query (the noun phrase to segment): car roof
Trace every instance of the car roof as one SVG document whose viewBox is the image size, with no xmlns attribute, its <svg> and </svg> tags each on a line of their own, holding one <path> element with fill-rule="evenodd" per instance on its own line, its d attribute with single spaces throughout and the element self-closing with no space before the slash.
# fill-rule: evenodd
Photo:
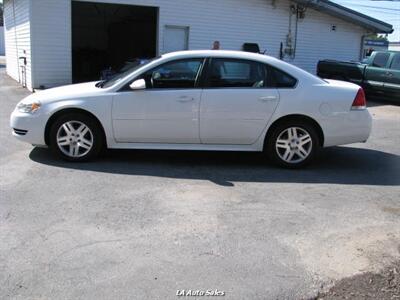
<svg viewBox="0 0 400 300">
<path fill-rule="evenodd" d="M 285 69 L 289 65 L 281 60 L 274 58 L 274 57 L 262 54 L 247 52 L 243 51 L 225 50 L 189 50 L 185 51 L 180 51 L 164 54 L 160 57 L 166 61 L 170 60 L 201 57 L 224 58 L 244 59 L 257 61 L 269 64 L 276 66 L 281 66 Z"/>
<path fill-rule="evenodd" d="M 226 57 L 243 58 L 247 58 L 258 59 L 268 57 L 268 56 L 256 53 L 240 51 L 228 50 L 187 50 L 185 51 L 181 51 L 173 52 L 162 55 L 162 57 L 166 57 L 165 58 L 169 57 L 173 58 L 188 57 L 200 56 L 205 57 Z"/>
</svg>

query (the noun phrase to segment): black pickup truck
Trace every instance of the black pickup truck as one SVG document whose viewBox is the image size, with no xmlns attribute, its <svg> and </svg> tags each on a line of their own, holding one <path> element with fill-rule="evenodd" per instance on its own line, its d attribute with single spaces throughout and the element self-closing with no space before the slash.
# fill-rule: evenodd
<svg viewBox="0 0 400 300">
<path fill-rule="evenodd" d="M 400 52 L 396 51 L 386 51 L 382 52 L 378 51 L 372 53 L 370 57 L 361 63 L 357 62 L 346 62 L 330 60 L 320 60 L 317 67 L 317 73 L 319 77 L 323 78 L 347 81 L 357 84 L 363 87 L 368 98 L 374 98 L 380 100 L 385 100 L 400 103 Z"/>
</svg>

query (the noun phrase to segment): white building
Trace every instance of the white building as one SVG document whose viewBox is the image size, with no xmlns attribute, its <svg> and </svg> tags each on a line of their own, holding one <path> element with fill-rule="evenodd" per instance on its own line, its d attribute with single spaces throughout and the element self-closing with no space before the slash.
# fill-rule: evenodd
<svg viewBox="0 0 400 300">
<path fill-rule="evenodd" d="M 391 33 L 393 26 L 325 0 L 153 0 L 84 0 L 80 1 L 68 0 L 4 0 L 4 8 L 7 72 L 10 76 L 26 85 L 30 89 L 49 87 L 98 78 L 101 71 L 110 66 L 116 68 L 129 59 L 151 57 L 170 51 L 184 49 L 210 49 L 214 40 L 220 41 L 222 49 L 232 49 L 241 50 L 244 43 L 256 43 L 270 55 L 289 61 L 313 73 L 319 59 L 358 60 L 362 54 L 363 37 L 369 33 Z"/>
<path fill-rule="evenodd" d="M 396 42 L 390 42 L 389 45 L 389 50 L 392 51 L 400 51 L 400 41 Z"/>
</svg>

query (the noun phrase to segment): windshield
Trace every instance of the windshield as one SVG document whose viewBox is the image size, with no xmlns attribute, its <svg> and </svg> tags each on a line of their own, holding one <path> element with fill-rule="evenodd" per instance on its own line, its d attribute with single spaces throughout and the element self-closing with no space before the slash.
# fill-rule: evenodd
<svg viewBox="0 0 400 300">
<path fill-rule="evenodd" d="M 155 60 L 157 58 L 155 58 L 148 60 L 144 60 L 138 61 L 134 63 L 130 63 L 129 65 L 125 65 L 119 72 L 115 74 L 110 78 L 99 82 L 96 86 L 102 88 L 107 88 L 112 86 L 117 83 L 124 78 L 135 71 L 144 66 Z"/>
</svg>

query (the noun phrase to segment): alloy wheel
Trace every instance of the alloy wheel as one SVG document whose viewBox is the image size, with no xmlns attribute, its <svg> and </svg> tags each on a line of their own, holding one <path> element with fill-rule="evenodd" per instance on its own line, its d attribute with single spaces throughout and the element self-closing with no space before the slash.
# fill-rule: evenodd
<svg viewBox="0 0 400 300">
<path fill-rule="evenodd" d="M 276 141 L 275 145 L 276 151 L 280 159 L 290 164 L 295 164 L 300 163 L 307 159 L 310 154 L 312 150 L 313 145 L 311 136 L 305 129 L 298 127 L 289 127 L 282 131 L 279 135 Z"/>
<path fill-rule="evenodd" d="M 57 132 L 56 139 L 57 145 L 64 155 L 73 158 L 77 158 L 85 156 L 93 147 L 94 139 L 93 133 L 87 125 L 79 121 L 69 121 L 62 124 L 59 128 Z"/>
</svg>

